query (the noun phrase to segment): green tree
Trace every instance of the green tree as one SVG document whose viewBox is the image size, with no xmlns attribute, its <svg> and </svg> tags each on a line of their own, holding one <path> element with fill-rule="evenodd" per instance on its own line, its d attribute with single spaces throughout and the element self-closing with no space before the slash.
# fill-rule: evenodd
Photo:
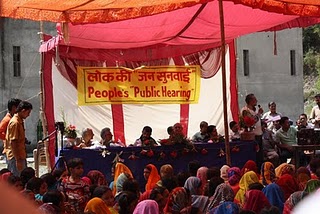
<svg viewBox="0 0 320 214">
<path fill-rule="evenodd" d="M 317 25 L 311 26 L 303 30 L 303 41 L 304 67 L 304 74 L 307 75 L 320 75 L 320 26 L 319 24 Z M 320 83 L 316 85 L 320 87 Z"/>
</svg>

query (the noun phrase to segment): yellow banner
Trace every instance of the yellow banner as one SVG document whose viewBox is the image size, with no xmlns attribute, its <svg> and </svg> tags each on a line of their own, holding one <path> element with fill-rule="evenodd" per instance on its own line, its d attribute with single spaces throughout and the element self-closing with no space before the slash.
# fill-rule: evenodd
<svg viewBox="0 0 320 214">
<path fill-rule="evenodd" d="M 200 66 L 152 66 L 150 67 L 141 67 L 133 70 L 128 68 L 120 67 L 77 67 L 78 105 L 116 104 L 134 104 L 138 103 L 151 104 L 184 104 L 197 103 L 199 98 L 200 88 Z"/>
</svg>

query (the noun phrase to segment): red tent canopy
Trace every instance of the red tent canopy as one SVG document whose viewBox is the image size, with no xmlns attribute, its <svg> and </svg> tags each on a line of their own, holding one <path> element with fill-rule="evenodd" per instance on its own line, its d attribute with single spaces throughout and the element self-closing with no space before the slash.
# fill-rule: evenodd
<svg viewBox="0 0 320 214">
<path fill-rule="evenodd" d="M 200 4 L 212 1 L 216 3 L 216 0 L 129 0 L 119 0 L 115 1 L 107 0 L 71 0 L 73 1 L 57 0 L 54 1 L 50 0 L 0 0 L 0 16 L 21 19 L 29 19 L 38 21 L 67 22 L 75 24 L 96 23 L 101 23 L 110 22 L 134 18 L 152 15 L 175 10 Z M 223 0 L 226 1 L 231 1 L 235 3 L 261 9 L 267 11 L 285 14 L 304 16 L 320 16 L 320 2 L 317 0 Z"/>
<path fill-rule="evenodd" d="M 67 31 L 61 29 L 61 26 L 58 27 L 59 35 L 45 43 L 41 46 L 40 51 L 45 52 L 53 49 L 56 45 L 60 45 L 60 54 L 70 58 L 81 59 L 102 60 L 145 61 L 184 55 L 211 48 L 221 46 L 219 9 L 217 0 L 204 4 L 185 8 L 169 12 L 149 16 L 109 23 L 99 24 L 73 25 L 69 24 Z M 287 28 L 308 26 L 319 22 L 320 18 L 302 17 L 268 12 L 233 3 L 228 1 L 224 3 L 224 23 L 226 39 L 228 41 L 243 35 L 255 32 L 270 30 L 279 30 Z M 65 40 L 61 39 L 65 36 Z"/>
</svg>

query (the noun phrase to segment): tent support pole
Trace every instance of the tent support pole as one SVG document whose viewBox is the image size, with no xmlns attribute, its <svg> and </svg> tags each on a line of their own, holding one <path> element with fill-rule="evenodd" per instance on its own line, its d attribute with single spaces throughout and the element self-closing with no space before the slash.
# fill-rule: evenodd
<svg viewBox="0 0 320 214">
<path fill-rule="evenodd" d="M 223 106 L 224 120 L 225 140 L 226 161 L 226 162 L 229 166 L 231 166 L 230 148 L 229 137 L 228 117 L 227 112 L 227 107 L 226 78 L 226 68 L 225 55 L 226 51 L 225 42 L 225 36 L 224 21 L 223 4 L 223 0 L 219 0 L 219 6 L 220 22 L 221 42 L 221 46 L 222 62 L 221 67 L 222 65 L 222 76 L 223 96 Z"/>
<path fill-rule="evenodd" d="M 39 115 L 42 125 L 42 130 L 44 138 L 46 135 L 47 137 L 47 123 L 43 109 L 44 109 L 44 86 L 43 79 L 44 61 L 44 53 L 41 52 L 40 55 L 40 69 L 39 73 L 40 83 L 40 110 Z M 40 43 L 41 45 L 44 41 L 43 30 L 43 23 L 44 22 L 40 21 L 40 30 L 39 34 L 40 38 Z"/>
</svg>

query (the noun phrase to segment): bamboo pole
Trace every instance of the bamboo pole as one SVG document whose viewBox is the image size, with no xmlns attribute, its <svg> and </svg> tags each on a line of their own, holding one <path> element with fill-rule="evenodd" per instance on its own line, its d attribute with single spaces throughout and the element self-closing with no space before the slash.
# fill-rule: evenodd
<svg viewBox="0 0 320 214">
<path fill-rule="evenodd" d="M 225 46 L 225 38 L 224 19 L 223 4 L 223 0 L 219 0 L 219 5 L 220 23 L 221 39 L 221 43 L 222 65 L 221 63 L 222 69 L 222 76 L 223 96 L 223 106 L 224 120 L 225 140 L 226 161 L 226 162 L 229 166 L 231 166 L 230 148 L 229 137 L 228 117 L 227 112 L 227 106 L 226 87 L 226 68 L 225 55 L 226 51 Z"/>
<path fill-rule="evenodd" d="M 45 99 L 43 91 L 44 91 L 43 77 L 44 63 L 44 54 L 42 53 L 40 53 L 40 69 L 39 73 L 40 83 L 40 119 L 42 123 L 43 132 L 43 136 L 47 136 L 47 123 L 43 109 L 44 109 L 44 101 Z M 40 39 L 40 43 L 41 45 L 44 41 L 43 30 L 43 23 L 44 22 L 40 21 L 40 33 L 39 31 Z"/>
</svg>

